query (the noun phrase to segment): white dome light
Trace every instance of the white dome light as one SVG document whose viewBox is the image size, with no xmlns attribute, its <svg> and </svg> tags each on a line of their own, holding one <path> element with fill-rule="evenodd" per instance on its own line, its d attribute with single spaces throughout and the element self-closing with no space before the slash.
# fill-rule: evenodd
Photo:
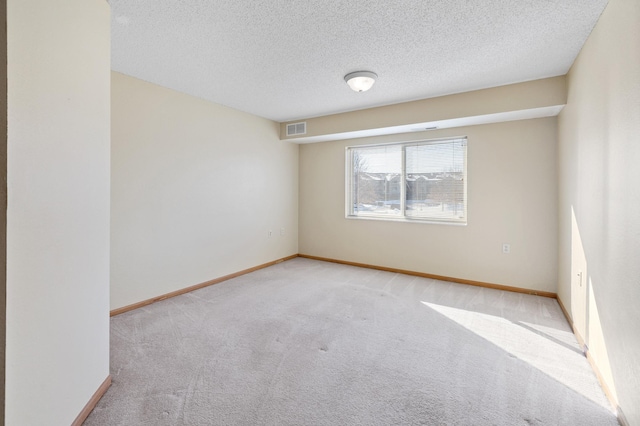
<svg viewBox="0 0 640 426">
<path fill-rule="evenodd" d="M 351 89 L 357 92 L 363 92 L 369 90 L 373 85 L 377 77 L 375 73 L 368 71 L 359 71 L 347 74 L 344 78 L 347 83 Z"/>
</svg>

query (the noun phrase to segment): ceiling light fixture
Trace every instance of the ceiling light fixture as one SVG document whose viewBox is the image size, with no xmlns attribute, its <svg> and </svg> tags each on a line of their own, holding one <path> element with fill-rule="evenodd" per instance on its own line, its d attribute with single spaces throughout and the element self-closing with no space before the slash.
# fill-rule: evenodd
<svg viewBox="0 0 640 426">
<path fill-rule="evenodd" d="M 347 83 L 351 89 L 357 92 L 363 92 L 368 90 L 372 87 L 376 80 L 378 74 L 368 71 L 358 71 L 347 74 L 344 78 Z"/>
</svg>

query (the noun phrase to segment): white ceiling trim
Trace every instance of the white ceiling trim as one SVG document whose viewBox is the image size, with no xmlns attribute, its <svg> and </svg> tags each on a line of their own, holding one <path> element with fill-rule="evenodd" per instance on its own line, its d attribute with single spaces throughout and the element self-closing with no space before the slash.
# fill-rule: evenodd
<svg viewBox="0 0 640 426">
<path fill-rule="evenodd" d="M 313 143 L 369 137 L 397 134 L 420 132 L 477 125 L 540 118 L 556 116 L 560 113 L 564 105 L 551 106 L 515 111 L 497 113 L 435 121 L 388 127 L 314 136 L 307 137 L 289 138 L 285 141 L 301 144 Z"/>
</svg>

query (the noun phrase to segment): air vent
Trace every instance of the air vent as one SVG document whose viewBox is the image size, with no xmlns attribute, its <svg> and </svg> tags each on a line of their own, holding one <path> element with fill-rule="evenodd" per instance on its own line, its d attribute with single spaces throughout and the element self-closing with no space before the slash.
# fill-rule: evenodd
<svg viewBox="0 0 640 426">
<path fill-rule="evenodd" d="M 300 135 L 306 134 L 306 122 L 302 122 L 298 123 L 288 124 L 286 128 L 286 134 L 287 136 Z"/>
</svg>

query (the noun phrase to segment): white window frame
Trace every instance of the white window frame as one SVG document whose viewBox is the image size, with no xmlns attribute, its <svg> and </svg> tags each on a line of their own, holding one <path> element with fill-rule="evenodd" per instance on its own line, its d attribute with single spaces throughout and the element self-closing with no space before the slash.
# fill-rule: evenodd
<svg viewBox="0 0 640 426">
<path fill-rule="evenodd" d="M 406 222 L 438 224 L 457 225 L 465 226 L 468 222 L 468 196 L 467 189 L 468 185 L 467 162 L 468 143 L 466 136 L 446 138 L 376 144 L 347 146 L 345 150 L 346 154 L 345 187 L 345 204 L 346 218 L 350 219 L 367 220 L 399 221 Z M 406 214 L 406 188 L 407 182 L 406 159 L 406 147 L 411 146 L 454 143 L 459 141 L 464 145 L 463 158 L 463 210 L 461 218 L 449 218 L 427 217 L 411 216 Z M 400 215 L 378 215 L 369 213 L 365 215 L 360 215 L 354 211 L 353 160 L 353 154 L 357 149 L 383 147 L 384 146 L 397 146 L 401 148 Z"/>
</svg>

